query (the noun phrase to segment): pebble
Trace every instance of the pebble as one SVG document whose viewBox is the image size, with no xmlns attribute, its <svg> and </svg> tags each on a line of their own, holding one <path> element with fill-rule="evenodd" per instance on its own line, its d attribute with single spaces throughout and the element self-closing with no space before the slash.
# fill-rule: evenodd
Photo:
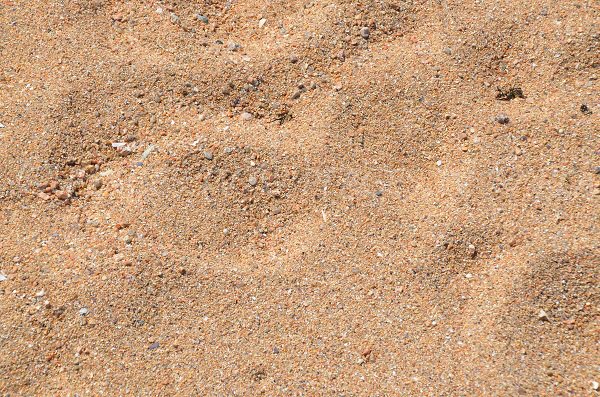
<svg viewBox="0 0 600 397">
<path fill-rule="evenodd" d="M 151 154 L 155 147 L 154 145 L 150 144 L 147 148 L 142 154 L 141 158 L 144 160 Z"/>
<path fill-rule="evenodd" d="M 360 30 L 360 36 L 364 39 L 368 39 L 370 36 L 370 29 L 367 27 L 362 27 Z"/>
<path fill-rule="evenodd" d="M 0 124 L 0 128 L 5 128 L 5 125 L 1 123 Z"/>
<path fill-rule="evenodd" d="M 596 174 L 600 175 L 600 166 L 596 166 L 595 168 L 594 166 L 593 172 Z"/>
<path fill-rule="evenodd" d="M 440 160 L 439 159 L 436 163 L 436 164 L 439 168 L 442 164 L 442 161 Z"/>
<path fill-rule="evenodd" d="M 93 186 L 95 190 L 99 190 L 102 186 L 103 184 L 102 180 L 98 179 L 93 182 Z"/>
<path fill-rule="evenodd" d="M 299 99 L 301 95 L 302 91 L 300 90 L 295 91 L 292 95 L 292 99 Z"/>
<path fill-rule="evenodd" d="M 546 312 L 542 309 L 541 309 L 538 314 L 538 319 L 542 321 L 549 321 L 549 318 Z"/>
<path fill-rule="evenodd" d="M 65 191 L 61 190 L 56 190 L 55 195 L 58 199 L 62 200 L 66 200 L 69 198 L 69 194 Z"/>
<path fill-rule="evenodd" d="M 499 114 L 501 115 L 496 116 L 496 120 L 499 124 L 503 124 L 504 125 L 509 123 L 509 118 L 508 116 L 504 114 Z"/>
<path fill-rule="evenodd" d="M 82 316 L 86 316 L 89 312 L 89 309 L 88 309 L 84 307 L 79 310 L 79 314 Z"/>
<path fill-rule="evenodd" d="M 241 117 L 242 120 L 247 121 L 252 119 L 253 117 L 253 115 L 251 113 L 247 112 L 243 112 L 240 117 Z"/>
<path fill-rule="evenodd" d="M 227 47 L 229 51 L 235 52 L 239 50 L 241 48 L 240 44 L 234 42 L 230 42 Z"/>
<path fill-rule="evenodd" d="M 260 19 L 258 24 L 259 28 L 262 28 L 265 24 L 268 21 L 264 18 L 262 18 Z"/>
<path fill-rule="evenodd" d="M 206 24 L 210 23 L 209 22 L 209 19 L 205 16 L 201 14 L 196 14 L 196 18 L 200 21 Z"/>
<path fill-rule="evenodd" d="M 214 159 L 213 158 L 213 156 L 212 152 L 208 151 L 205 151 L 204 154 L 205 159 L 210 160 Z"/>
<path fill-rule="evenodd" d="M 180 22 L 180 18 L 174 13 L 171 13 L 170 15 L 170 19 L 172 23 L 177 24 L 181 23 Z"/>
<path fill-rule="evenodd" d="M 592 389 L 595 391 L 599 391 L 600 389 L 600 383 L 596 381 L 592 381 L 591 383 L 592 385 Z"/>
<path fill-rule="evenodd" d="M 0 273 L 0 282 L 5 281 L 7 280 L 7 276 L 2 273 Z"/>
<path fill-rule="evenodd" d="M 256 186 L 258 182 L 256 177 L 252 176 L 250 178 L 249 176 L 248 183 L 252 186 Z"/>
<path fill-rule="evenodd" d="M 472 258 L 475 258 L 477 254 L 477 250 L 475 246 L 473 244 L 469 244 L 468 247 L 469 256 Z"/>
<path fill-rule="evenodd" d="M 274 347 L 273 350 L 273 354 L 279 354 L 280 352 L 279 348 L 278 347 Z"/>
<path fill-rule="evenodd" d="M 380 190 L 379 190 L 375 192 L 375 195 L 379 197 L 381 197 L 383 194 L 384 193 Z"/>
<path fill-rule="evenodd" d="M 294 64 L 298 62 L 299 60 L 299 58 L 295 55 L 291 55 L 289 59 L 290 59 L 290 62 Z"/>
<path fill-rule="evenodd" d="M 42 291 L 38 291 L 36 294 L 36 297 L 43 297 L 45 295 L 45 291 L 44 290 L 40 290 Z"/>
<path fill-rule="evenodd" d="M 151 350 L 155 350 L 159 348 L 160 346 L 159 342 L 155 342 L 151 344 L 148 349 Z"/>
</svg>

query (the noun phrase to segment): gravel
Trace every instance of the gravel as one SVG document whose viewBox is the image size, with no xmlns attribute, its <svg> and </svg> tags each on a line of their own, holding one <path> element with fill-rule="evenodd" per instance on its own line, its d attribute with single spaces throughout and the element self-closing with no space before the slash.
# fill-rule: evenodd
<svg viewBox="0 0 600 397">
<path fill-rule="evenodd" d="M 364 40 L 369 39 L 370 35 L 370 29 L 367 27 L 362 27 L 360 30 L 360 35 Z"/>
<path fill-rule="evenodd" d="M 496 116 L 496 121 L 500 124 L 505 125 L 509 123 L 509 121 L 510 121 L 508 116 L 504 114 L 499 114 L 501 115 Z"/>
<path fill-rule="evenodd" d="M 84 307 L 79 310 L 79 315 L 83 316 L 87 316 L 85 315 L 89 314 L 89 309 Z"/>
<path fill-rule="evenodd" d="M 206 24 L 210 23 L 209 22 L 209 18 L 201 14 L 196 14 L 196 19 Z"/>
<path fill-rule="evenodd" d="M 248 180 L 248 183 L 252 186 L 256 186 L 258 182 L 256 177 L 252 176 L 250 176 Z"/>
</svg>

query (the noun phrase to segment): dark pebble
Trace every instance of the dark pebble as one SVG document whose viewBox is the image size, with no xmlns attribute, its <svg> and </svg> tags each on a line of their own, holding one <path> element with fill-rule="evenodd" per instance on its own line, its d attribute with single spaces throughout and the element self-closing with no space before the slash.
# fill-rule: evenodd
<svg viewBox="0 0 600 397">
<path fill-rule="evenodd" d="M 151 344 L 148 349 L 150 350 L 154 350 L 158 349 L 160 345 L 159 342 L 155 342 Z"/>
</svg>

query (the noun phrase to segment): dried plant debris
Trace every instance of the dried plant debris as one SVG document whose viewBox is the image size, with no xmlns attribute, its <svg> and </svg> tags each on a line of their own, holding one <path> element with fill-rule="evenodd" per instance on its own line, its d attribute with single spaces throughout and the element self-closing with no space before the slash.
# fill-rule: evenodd
<svg viewBox="0 0 600 397">
<path fill-rule="evenodd" d="M 525 97 L 522 89 L 523 88 L 514 86 L 509 88 L 505 88 L 497 87 L 497 91 L 496 99 L 499 100 L 508 101 L 512 100 L 516 98 L 520 98 L 524 99 Z"/>
</svg>

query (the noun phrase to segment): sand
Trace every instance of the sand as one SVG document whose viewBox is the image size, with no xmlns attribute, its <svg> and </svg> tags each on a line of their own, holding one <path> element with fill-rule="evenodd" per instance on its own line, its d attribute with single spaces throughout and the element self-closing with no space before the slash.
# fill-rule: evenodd
<svg viewBox="0 0 600 397">
<path fill-rule="evenodd" d="M 8 396 L 186 395 L 217 396 L 540 396 L 597 395 L 600 378 L 600 87 L 600 8 L 597 1 L 334 0 L 246 1 L 4 1 L 0 2 L 0 394 Z"/>
</svg>

